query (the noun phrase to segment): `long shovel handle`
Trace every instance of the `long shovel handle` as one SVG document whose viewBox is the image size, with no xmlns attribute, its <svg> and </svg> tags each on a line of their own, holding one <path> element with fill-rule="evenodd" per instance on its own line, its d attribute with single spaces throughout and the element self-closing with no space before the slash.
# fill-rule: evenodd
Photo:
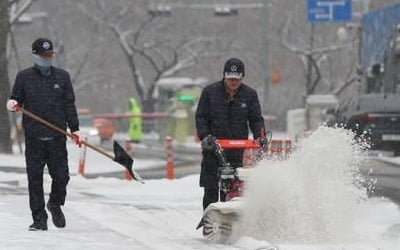
<svg viewBox="0 0 400 250">
<path fill-rule="evenodd" d="M 45 120 L 40 117 L 21 107 L 18 109 L 24 114 L 41 123 L 58 132 L 67 136 L 71 138 L 73 138 L 72 134 L 60 128 Z M 114 160 L 114 156 L 103 150 L 97 147 L 96 147 L 85 141 L 81 141 L 81 143 L 103 155 L 113 160 Z"/>
</svg>

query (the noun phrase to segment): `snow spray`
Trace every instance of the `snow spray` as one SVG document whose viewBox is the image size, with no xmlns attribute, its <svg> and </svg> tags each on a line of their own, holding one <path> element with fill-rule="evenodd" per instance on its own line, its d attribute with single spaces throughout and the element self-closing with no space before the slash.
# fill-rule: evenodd
<svg viewBox="0 0 400 250">
<path fill-rule="evenodd" d="M 367 159 L 366 151 L 368 144 L 356 140 L 353 133 L 342 128 L 334 128 L 322 126 L 299 142 L 296 149 L 288 160 L 280 161 L 263 160 L 254 169 L 245 186 L 244 199 L 245 204 L 243 225 L 245 234 L 260 240 L 264 240 L 274 243 L 325 243 L 354 239 L 353 224 L 357 216 L 357 209 L 361 202 L 367 199 L 366 189 L 361 186 L 362 178 L 357 168 Z"/>
</svg>

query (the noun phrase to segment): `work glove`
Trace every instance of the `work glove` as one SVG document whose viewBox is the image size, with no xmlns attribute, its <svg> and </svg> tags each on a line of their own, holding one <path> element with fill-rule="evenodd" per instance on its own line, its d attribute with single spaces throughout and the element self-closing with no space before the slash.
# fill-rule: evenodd
<svg viewBox="0 0 400 250">
<path fill-rule="evenodd" d="M 215 146 L 216 137 L 211 135 L 209 135 L 204 138 L 203 139 L 201 142 L 201 148 L 204 150 L 210 151 L 214 149 L 215 149 L 216 145 Z"/>
<path fill-rule="evenodd" d="M 266 149 L 267 147 L 268 149 L 269 142 L 270 140 L 271 139 L 265 136 L 260 136 L 262 137 L 259 137 L 256 139 L 258 142 L 260 146 L 260 148 Z"/>
<path fill-rule="evenodd" d="M 259 140 L 260 145 L 262 148 L 266 148 L 267 147 L 269 142 L 268 138 L 265 137 L 261 137 L 257 140 Z"/>
<path fill-rule="evenodd" d="M 257 142 L 258 141 L 261 148 L 267 148 L 272 137 L 272 133 L 271 131 L 267 131 L 265 134 L 265 136 L 261 136 L 257 138 Z"/>
<path fill-rule="evenodd" d="M 19 111 L 20 107 L 21 106 L 19 106 L 17 101 L 13 99 L 9 99 L 7 103 L 6 102 L 6 106 L 9 111 L 14 112 Z"/>
<path fill-rule="evenodd" d="M 83 146 L 82 145 L 82 141 L 80 139 L 80 131 L 75 131 L 71 134 L 71 138 L 74 143 L 79 147 Z"/>
</svg>

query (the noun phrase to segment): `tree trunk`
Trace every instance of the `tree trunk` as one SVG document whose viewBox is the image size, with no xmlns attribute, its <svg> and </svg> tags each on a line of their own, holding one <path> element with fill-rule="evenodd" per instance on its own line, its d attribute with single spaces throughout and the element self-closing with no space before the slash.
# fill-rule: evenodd
<svg viewBox="0 0 400 250">
<path fill-rule="evenodd" d="M 6 109 L 6 103 L 9 97 L 10 91 L 10 87 L 8 75 L 7 48 L 7 42 L 9 27 L 9 0 L 2 0 L 0 3 L 0 61 L 0 153 L 12 153 L 12 144 L 10 136 L 10 125 L 9 114 Z"/>
</svg>

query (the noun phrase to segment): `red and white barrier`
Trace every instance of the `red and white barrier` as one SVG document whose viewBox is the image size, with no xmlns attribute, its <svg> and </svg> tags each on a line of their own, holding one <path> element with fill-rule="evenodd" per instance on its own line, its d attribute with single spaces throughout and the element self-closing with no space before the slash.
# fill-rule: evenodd
<svg viewBox="0 0 400 250">
<path fill-rule="evenodd" d="M 166 166 L 166 178 L 171 180 L 175 178 L 174 168 L 175 168 L 173 157 L 173 141 L 172 137 L 168 136 L 167 136 L 165 140 L 166 154 L 167 161 Z"/>
<path fill-rule="evenodd" d="M 128 140 L 126 141 L 125 142 L 125 150 L 128 154 L 132 156 L 133 154 L 133 150 L 132 143 Z M 132 176 L 130 174 L 128 170 L 125 170 L 124 175 L 126 180 L 130 181 L 132 180 Z"/>
<path fill-rule="evenodd" d="M 272 139 L 270 143 L 270 146 L 268 150 L 267 158 L 270 159 L 278 160 L 287 159 L 290 155 L 292 152 L 292 144 L 291 140 L 287 139 L 283 140 L 284 139 Z"/>
<path fill-rule="evenodd" d="M 82 147 L 79 160 L 78 173 L 80 175 L 84 177 L 85 168 L 86 158 L 86 152 L 87 148 L 86 144 L 82 144 Z M 86 137 L 84 138 L 85 142 L 87 142 L 87 138 Z"/>
</svg>

